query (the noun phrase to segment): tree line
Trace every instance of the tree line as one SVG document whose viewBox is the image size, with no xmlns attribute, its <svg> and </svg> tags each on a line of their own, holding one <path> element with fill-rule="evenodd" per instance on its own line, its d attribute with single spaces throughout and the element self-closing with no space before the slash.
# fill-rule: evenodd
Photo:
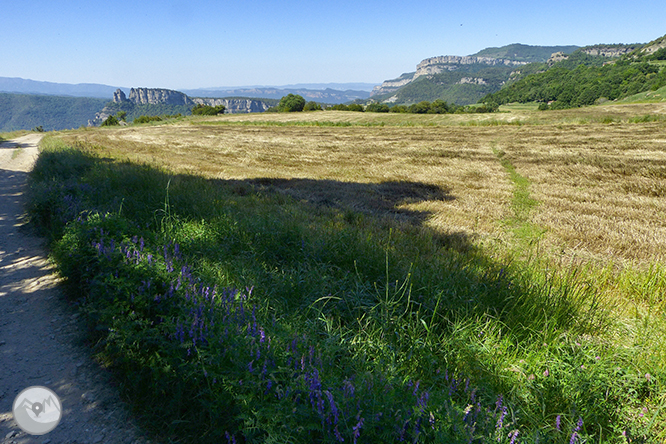
<svg viewBox="0 0 666 444">
<path fill-rule="evenodd" d="M 391 105 L 384 103 L 371 103 L 367 105 L 363 105 L 358 103 L 346 104 L 339 104 L 324 106 L 313 101 L 307 102 L 302 96 L 294 94 L 289 94 L 281 99 L 277 106 L 269 109 L 267 112 L 293 112 L 326 110 L 362 112 L 393 113 L 434 114 L 441 114 L 464 113 L 474 112 L 478 113 L 493 112 L 498 110 L 499 105 L 490 101 L 480 105 L 462 106 L 447 102 L 443 100 L 436 100 L 432 102 L 426 101 L 421 101 L 408 106 L 406 105 Z"/>
</svg>

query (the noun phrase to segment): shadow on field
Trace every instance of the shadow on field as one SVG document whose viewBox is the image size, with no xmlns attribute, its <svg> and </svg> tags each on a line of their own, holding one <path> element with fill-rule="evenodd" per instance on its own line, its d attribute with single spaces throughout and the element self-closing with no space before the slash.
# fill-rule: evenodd
<svg viewBox="0 0 666 444">
<path fill-rule="evenodd" d="M 449 201 L 454 199 L 449 190 L 438 186 L 419 182 L 397 181 L 389 181 L 376 184 L 372 183 L 343 182 L 331 180 L 297 179 L 278 179 L 261 178 L 248 180 L 250 184 L 264 188 L 283 192 L 301 201 L 306 201 L 317 206 L 337 208 L 347 210 L 359 211 L 366 214 L 381 215 L 398 215 L 401 219 L 414 223 L 421 222 L 428 216 L 427 212 L 410 210 L 398 207 L 406 204 L 417 203 L 423 201 Z"/>
<path fill-rule="evenodd" d="M 378 183 L 344 182 L 327 179 L 312 179 L 294 178 L 290 179 L 278 178 L 256 178 L 241 180 L 217 180 L 218 185 L 242 196 L 255 192 L 284 194 L 305 205 L 309 205 L 315 211 L 329 209 L 343 211 L 347 220 L 353 219 L 355 213 L 398 226 L 408 225 L 414 227 L 420 227 L 432 213 L 428 211 L 421 211 L 404 208 L 405 205 L 429 201 L 451 201 L 455 199 L 450 189 L 438 185 L 408 181 L 389 181 Z M 472 248 L 472 240 L 468 234 L 463 232 L 433 232 L 432 236 L 440 245 L 460 251 L 467 251 Z"/>
</svg>

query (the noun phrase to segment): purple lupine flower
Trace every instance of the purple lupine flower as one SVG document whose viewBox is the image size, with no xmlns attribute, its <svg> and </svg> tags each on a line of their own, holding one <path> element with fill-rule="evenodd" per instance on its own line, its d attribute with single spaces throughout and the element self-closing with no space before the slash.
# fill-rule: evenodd
<svg viewBox="0 0 666 444">
<path fill-rule="evenodd" d="M 228 432 L 225 432 L 225 436 L 227 439 L 229 444 L 236 444 L 235 435 L 231 435 L 231 437 Z"/>
<path fill-rule="evenodd" d="M 517 437 L 519 433 L 519 431 L 517 430 L 515 430 L 511 433 L 513 433 L 512 438 L 511 436 L 510 444 L 515 444 Z"/>
<path fill-rule="evenodd" d="M 502 395 L 499 395 L 497 400 L 496 403 L 496 410 L 500 410 L 502 406 L 503 400 L 503 399 Z"/>
<path fill-rule="evenodd" d="M 339 413 L 333 398 L 333 396 L 331 392 L 327 390 L 325 393 L 326 394 L 329 401 L 330 408 L 334 418 L 334 423 L 337 427 L 339 417 Z"/>
<path fill-rule="evenodd" d="M 344 384 L 343 392 L 345 397 L 350 398 L 354 396 L 355 389 L 353 385 L 349 380 L 345 379 Z"/>
<path fill-rule="evenodd" d="M 338 429 L 338 428 L 337 424 L 334 428 L 334 434 L 336 438 L 339 442 L 344 442 L 344 439 L 340 433 Z"/>
<path fill-rule="evenodd" d="M 561 415 L 557 415 L 555 423 L 555 427 L 558 432 L 561 431 L 560 425 L 561 427 Z"/>
<path fill-rule="evenodd" d="M 505 417 L 507 413 L 507 409 L 508 410 L 506 406 L 504 406 L 501 411 L 500 416 L 498 420 L 496 425 L 496 429 L 498 430 L 502 428 L 504 424 L 503 425 L 503 420 Z M 499 443 L 499 439 L 498 437 L 498 441 Z"/>
<path fill-rule="evenodd" d="M 579 431 L 580 431 L 583 425 L 583 421 L 582 417 L 579 417 L 579 420 L 571 436 L 570 440 L 570 444 L 574 444 L 577 440 Z"/>
<path fill-rule="evenodd" d="M 358 439 L 360 435 L 360 431 L 363 425 L 364 420 L 361 416 L 360 419 L 357 415 L 358 420 L 357 424 L 353 427 L 353 443 L 356 444 Z"/>
</svg>

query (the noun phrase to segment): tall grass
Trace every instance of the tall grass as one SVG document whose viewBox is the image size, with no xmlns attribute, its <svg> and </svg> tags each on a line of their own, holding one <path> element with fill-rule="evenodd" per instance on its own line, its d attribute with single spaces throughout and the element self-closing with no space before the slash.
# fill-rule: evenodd
<svg viewBox="0 0 666 444">
<path fill-rule="evenodd" d="M 440 232 L 394 218 L 305 202 L 257 185 L 257 181 L 224 181 L 174 173 L 148 165 L 98 157 L 90 145 L 69 146 L 48 137 L 31 177 L 30 217 L 50 235 L 53 255 L 72 295 L 88 316 L 91 339 L 100 360 L 114 369 L 129 398 L 152 429 L 182 442 L 396 442 L 627 442 L 659 442 L 664 424 L 663 359 L 646 357 L 644 344 L 664 321 L 654 312 L 645 323 L 623 323 L 598 299 L 599 289 L 583 269 L 546 268 L 544 261 L 492 254 L 466 239 L 453 241 Z M 648 291 L 663 289 L 663 268 L 624 279 Z M 631 347 L 615 338 L 622 328 L 631 329 L 635 342 Z"/>
</svg>

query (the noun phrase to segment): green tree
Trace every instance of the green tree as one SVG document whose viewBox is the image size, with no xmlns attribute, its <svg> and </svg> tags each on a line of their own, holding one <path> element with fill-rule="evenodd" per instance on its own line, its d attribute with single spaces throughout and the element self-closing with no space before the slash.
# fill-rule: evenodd
<svg viewBox="0 0 666 444">
<path fill-rule="evenodd" d="M 306 103 L 303 109 L 303 111 L 318 111 L 322 110 L 322 109 L 321 105 L 313 101 L 310 101 Z"/>
<path fill-rule="evenodd" d="M 349 109 L 347 105 L 343 104 L 337 104 L 328 108 L 329 110 L 342 111 L 348 111 Z"/>
<path fill-rule="evenodd" d="M 422 101 L 420 102 L 409 106 L 408 110 L 411 113 L 423 114 L 428 113 L 431 104 L 427 101 Z"/>
<path fill-rule="evenodd" d="M 225 113 L 225 109 L 224 105 L 211 106 L 200 104 L 198 104 L 192 108 L 192 115 L 205 115 L 212 116 Z"/>
<path fill-rule="evenodd" d="M 115 126 L 119 125 L 119 121 L 115 116 L 111 115 L 106 120 L 105 119 L 101 125 L 102 126 Z"/>
<path fill-rule="evenodd" d="M 371 103 L 366 107 L 366 111 L 369 112 L 389 113 L 389 107 L 387 104 L 381 103 Z"/>
<path fill-rule="evenodd" d="M 348 111 L 363 112 L 364 112 L 364 109 L 362 105 L 358 104 L 350 104 L 348 107 Z"/>
<path fill-rule="evenodd" d="M 287 96 L 282 97 L 278 105 L 278 112 L 298 112 L 303 111 L 306 103 L 304 98 L 302 96 L 289 93 Z"/>
</svg>

